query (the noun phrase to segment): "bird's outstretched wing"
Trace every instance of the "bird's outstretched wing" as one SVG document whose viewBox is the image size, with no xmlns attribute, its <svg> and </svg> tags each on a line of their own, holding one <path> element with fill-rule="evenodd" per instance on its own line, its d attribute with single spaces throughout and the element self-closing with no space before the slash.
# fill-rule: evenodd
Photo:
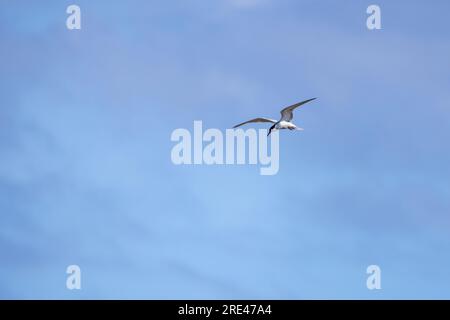
<svg viewBox="0 0 450 320">
<path fill-rule="evenodd" d="M 243 125 L 248 123 L 259 122 L 265 122 L 276 123 L 277 121 L 272 119 L 266 118 L 255 118 L 239 124 L 234 126 L 233 128 L 236 128 Z"/>
<path fill-rule="evenodd" d="M 291 121 L 293 117 L 293 113 L 294 109 L 313 100 L 317 99 L 316 98 L 312 98 L 292 105 L 285 108 L 281 110 L 281 121 Z"/>
</svg>

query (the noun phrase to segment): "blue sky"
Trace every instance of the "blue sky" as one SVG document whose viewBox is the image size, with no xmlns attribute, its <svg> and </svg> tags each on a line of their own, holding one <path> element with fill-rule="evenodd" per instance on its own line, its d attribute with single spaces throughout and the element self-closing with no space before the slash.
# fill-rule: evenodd
<svg viewBox="0 0 450 320">
<path fill-rule="evenodd" d="M 0 1 L 0 298 L 119 298 L 226 299 L 233 298 L 312 299 L 450 298 L 450 153 L 447 142 L 450 135 L 450 50 L 448 20 L 449 1 L 348 1 L 228 0 L 206 1 L 93 1 Z M 171 132 L 178 127 L 192 129 L 194 120 L 202 120 L 204 127 L 224 129 L 253 116 L 276 117 L 281 107 L 315 96 L 319 99 L 297 111 L 295 119 L 305 132 L 280 132 L 280 170 L 276 176 L 261 176 L 257 166 L 174 166 L 170 160 Z M 82 291 L 68 291 L 65 286 L 67 265 L 78 264 L 82 271 Z M 382 30 L 370 31 L 366 28 L 366 7 L 374 2 L 381 7 Z M 81 7 L 82 30 L 66 30 L 66 7 L 74 3 Z M 375 263 L 382 269 L 381 291 L 366 289 L 366 268 Z"/>
</svg>

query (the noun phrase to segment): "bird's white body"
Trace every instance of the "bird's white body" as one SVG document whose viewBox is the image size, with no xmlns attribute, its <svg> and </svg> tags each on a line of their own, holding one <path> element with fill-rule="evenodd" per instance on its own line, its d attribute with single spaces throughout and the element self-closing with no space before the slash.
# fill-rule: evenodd
<svg viewBox="0 0 450 320">
<path fill-rule="evenodd" d="M 301 128 L 297 127 L 294 123 L 287 121 L 281 121 L 276 124 L 274 129 L 280 130 L 281 129 L 298 130 L 304 130 Z"/>
<path fill-rule="evenodd" d="M 303 130 L 302 128 L 298 127 L 290 121 L 293 119 L 293 111 L 298 107 L 304 104 L 316 99 L 317 98 L 313 98 L 295 104 L 287 107 L 281 110 L 281 119 L 278 121 L 268 118 L 262 118 L 262 117 L 249 120 L 234 126 L 233 128 L 236 128 L 248 123 L 261 122 L 268 122 L 273 124 L 268 131 L 268 135 L 270 135 L 271 131 L 276 130 L 286 129 L 293 130 Z"/>
</svg>

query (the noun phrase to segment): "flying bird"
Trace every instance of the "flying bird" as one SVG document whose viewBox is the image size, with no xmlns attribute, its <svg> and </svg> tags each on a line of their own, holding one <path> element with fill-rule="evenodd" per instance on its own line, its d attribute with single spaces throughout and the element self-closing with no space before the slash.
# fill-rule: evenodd
<svg viewBox="0 0 450 320">
<path fill-rule="evenodd" d="M 294 104 L 285 108 L 280 111 L 281 115 L 281 119 L 277 121 L 269 118 L 258 118 L 252 119 L 234 126 L 233 129 L 248 123 L 259 122 L 268 122 L 273 123 L 268 132 L 267 136 L 269 136 L 272 131 L 275 130 L 287 129 L 292 130 L 303 130 L 303 128 L 298 127 L 290 121 L 293 119 L 293 111 L 298 107 L 311 101 L 317 98 L 312 98 L 307 100 Z"/>
</svg>

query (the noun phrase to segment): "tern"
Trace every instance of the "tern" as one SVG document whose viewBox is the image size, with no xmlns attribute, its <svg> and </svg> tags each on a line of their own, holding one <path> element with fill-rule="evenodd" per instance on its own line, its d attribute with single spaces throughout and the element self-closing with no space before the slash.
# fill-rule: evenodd
<svg viewBox="0 0 450 320">
<path fill-rule="evenodd" d="M 293 119 L 293 112 L 296 108 L 309 102 L 317 98 L 312 98 L 307 100 L 294 104 L 285 108 L 280 111 L 281 115 L 281 119 L 277 121 L 269 118 L 257 118 L 249 120 L 234 126 L 233 129 L 248 123 L 259 122 L 268 122 L 273 123 L 268 132 L 267 136 L 269 136 L 272 131 L 275 130 L 287 129 L 292 130 L 303 130 L 303 128 L 298 127 L 290 121 Z"/>
</svg>

